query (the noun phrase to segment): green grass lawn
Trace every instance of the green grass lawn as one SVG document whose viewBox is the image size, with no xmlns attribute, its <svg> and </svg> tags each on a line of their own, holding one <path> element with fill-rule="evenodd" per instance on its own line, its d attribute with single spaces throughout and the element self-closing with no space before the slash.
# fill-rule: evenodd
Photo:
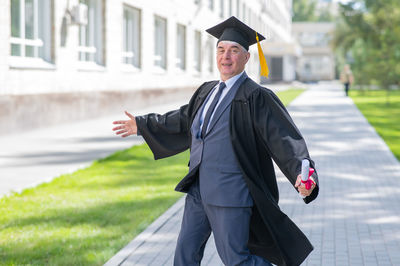
<svg viewBox="0 0 400 266">
<path fill-rule="evenodd" d="M 154 161 L 152 154 L 146 145 L 140 145 L 114 154 L 104 159 L 95 162 L 89 167 L 67 175 L 63 175 L 48 183 L 0 199 L 0 265 L 102 265 L 144 229 L 178 199 L 182 194 L 174 191 L 175 186 L 187 171 L 188 152 L 166 159 Z M 277 93 L 286 105 L 304 90 L 289 91 Z"/>
<path fill-rule="evenodd" d="M 69 175 L 64 175 L 48 183 L 12 196 L 0 199 L 0 264 L 65 265 L 101 265 L 144 229 L 178 199 L 182 194 L 174 191 L 175 185 L 187 170 L 187 164 L 188 152 L 164 160 L 154 161 L 152 154 L 146 145 L 140 145 L 117 153 L 105 159 L 95 162 L 92 166 Z"/>
<path fill-rule="evenodd" d="M 286 91 L 281 91 L 277 93 L 276 93 L 282 102 L 285 106 L 289 105 L 290 103 L 291 102 L 304 91 L 304 89 L 292 88 L 294 89 L 284 90 Z"/>
<path fill-rule="evenodd" d="M 380 91 L 367 91 L 363 93 L 359 91 L 350 91 L 350 95 L 357 106 L 370 123 L 384 140 L 399 161 L 400 159 L 400 91 L 391 91 L 389 99 L 390 99 L 389 104 L 387 104 L 386 95 L 386 91 L 378 90 Z"/>
</svg>

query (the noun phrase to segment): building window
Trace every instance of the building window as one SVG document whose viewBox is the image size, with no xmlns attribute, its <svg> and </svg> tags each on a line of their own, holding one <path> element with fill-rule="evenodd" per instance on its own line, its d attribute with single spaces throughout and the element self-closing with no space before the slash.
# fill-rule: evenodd
<svg viewBox="0 0 400 266">
<path fill-rule="evenodd" d="M 214 10 L 214 0 L 209 0 L 208 2 L 208 6 L 210 10 Z"/>
<path fill-rule="evenodd" d="M 123 63 L 127 64 L 132 65 L 137 68 L 140 68 L 140 64 L 141 38 L 140 28 L 141 14 L 140 10 L 132 7 L 124 6 L 123 29 Z"/>
<path fill-rule="evenodd" d="M 267 0 L 265 3 L 265 7 L 267 11 L 270 11 L 271 9 L 271 0 Z"/>
<path fill-rule="evenodd" d="M 155 60 L 154 64 L 164 69 L 166 69 L 167 62 L 166 58 L 167 52 L 167 23 L 166 19 L 156 16 L 155 17 Z"/>
<path fill-rule="evenodd" d="M 177 27 L 177 44 L 176 49 L 177 47 L 176 56 L 177 54 L 176 62 L 176 66 L 180 69 L 185 70 L 186 68 L 186 27 L 183 25 L 178 24 Z"/>
<path fill-rule="evenodd" d="M 207 68 L 208 72 L 213 73 L 214 59 L 215 54 L 214 53 L 214 49 L 213 40 L 210 36 L 208 39 L 207 48 L 206 50 L 208 51 L 207 62 Z"/>
<path fill-rule="evenodd" d="M 194 0 L 194 2 L 197 6 L 198 5 L 201 3 L 201 0 Z"/>
<path fill-rule="evenodd" d="M 79 53 L 79 60 L 82 61 L 94 62 L 98 64 L 103 64 L 103 56 L 102 51 L 103 43 L 102 18 L 103 18 L 102 11 L 102 4 L 101 0 L 80 0 L 80 7 L 79 5 L 81 11 L 87 13 L 87 23 L 82 23 L 79 27 L 79 45 L 78 49 Z"/>
<path fill-rule="evenodd" d="M 247 10 L 248 12 L 248 21 L 250 26 L 251 24 L 251 27 L 254 27 L 254 20 L 255 16 L 254 16 L 252 11 L 251 10 L 249 6 Z"/>
<path fill-rule="evenodd" d="M 242 5 L 242 18 L 243 22 L 247 23 L 246 15 L 247 15 L 246 9 L 246 5 L 244 2 Z"/>
<path fill-rule="evenodd" d="M 222 19 L 224 16 L 224 0 L 220 0 L 220 14 L 219 14 Z"/>
<path fill-rule="evenodd" d="M 228 8 L 229 12 L 229 17 L 231 17 L 233 12 L 232 11 L 232 0 L 229 0 L 229 10 Z"/>
<path fill-rule="evenodd" d="M 239 14 L 240 8 L 240 1 L 238 0 L 236 2 L 236 15 L 239 19 L 240 15 L 240 12 Z"/>
<path fill-rule="evenodd" d="M 199 31 L 195 31 L 194 52 L 194 67 L 196 71 L 201 72 L 201 32 Z"/>
<path fill-rule="evenodd" d="M 50 0 L 11 0 L 11 36 L 10 40 L 11 46 L 11 55 L 14 56 L 38 58 L 41 58 L 46 61 L 51 62 L 51 16 L 50 12 L 51 8 Z"/>
</svg>

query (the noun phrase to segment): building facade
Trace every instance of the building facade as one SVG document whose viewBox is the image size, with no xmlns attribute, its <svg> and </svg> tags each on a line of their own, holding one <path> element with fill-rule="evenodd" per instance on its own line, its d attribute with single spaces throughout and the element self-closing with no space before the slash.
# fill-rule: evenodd
<svg viewBox="0 0 400 266">
<path fill-rule="evenodd" d="M 215 62 L 215 49 L 216 39 L 205 33 L 206 29 L 233 15 L 237 17 L 267 37 L 263 45 L 265 54 L 269 57 L 267 42 L 291 42 L 291 0 L 155 0 L 149 1 L 137 0 L 0 0 L 0 134 L 4 132 L 5 126 L 18 129 L 22 127 L 16 122 L 21 115 L 29 120 L 28 127 L 42 126 L 40 121 L 47 120 L 56 123 L 91 117 L 89 113 L 101 115 L 136 106 L 161 103 L 183 94 L 189 95 L 204 81 L 219 78 L 218 72 Z M 259 68 L 257 47 L 251 47 L 250 51 L 252 55 L 246 70 L 249 75 L 259 82 Z"/>
<path fill-rule="evenodd" d="M 284 0 L 280 1 L 267 1 L 263 2 L 267 5 L 263 8 L 263 21 L 268 25 L 267 36 L 267 41 L 263 42 L 262 43 L 263 50 L 267 58 L 270 69 L 270 74 L 268 80 L 261 77 L 261 83 L 284 82 L 289 82 L 295 80 L 296 66 L 297 59 L 301 54 L 301 49 L 296 40 L 292 35 L 292 0 Z"/>
<path fill-rule="evenodd" d="M 330 45 L 330 40 L 331 40 L 334 28 L 334 23 L 328 22 L 297 22 L 293 24 L 293 35 L 299 42 L 302 48 L 302 55 L 297 62 L 297 73 L 299 81 L 310 82 L 322 80 L 331 80 L 335 79 L 335 60 L 334 53 Z"/>
</svg>

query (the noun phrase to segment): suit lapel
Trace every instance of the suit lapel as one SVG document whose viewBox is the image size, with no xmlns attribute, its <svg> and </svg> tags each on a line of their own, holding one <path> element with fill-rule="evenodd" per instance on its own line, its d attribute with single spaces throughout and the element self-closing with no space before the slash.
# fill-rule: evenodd
<svg viewBox="0 0 400 266">
<path fill-rule="evenodd" d="M 247 77 L 247 74 L 244 72 L 240 77 L 234 84 L 230 89 L 230 91 L 225 96 L 222 100 L 222 101 L 218 106 L 213 116 L 208 129 L 206 135 L 210 132 L 220 117 L 225 110 L 231 103 L 234 98 L 237 91 L 240 86 Z"/>
<path fill-rule="evenodd" d="M 201 108 L 204 104 L 205 101 L 208 97 L 211 91 L 218 83 L 218 81 L 212 81 L 205 85 L 201 92 L 200 92 L 198 96 L 198 100 L 195 101 L 195 104 L 193 108 L 193 112 L 191 116 L 191 121 L 190 125 L 192 126 L 194 122 L 200 122 L 198 121 L 194 121 L 195 118 L 200 117 L 197 115 L 199 110 L 202 110 L 202 108 Z"/>
</svg>

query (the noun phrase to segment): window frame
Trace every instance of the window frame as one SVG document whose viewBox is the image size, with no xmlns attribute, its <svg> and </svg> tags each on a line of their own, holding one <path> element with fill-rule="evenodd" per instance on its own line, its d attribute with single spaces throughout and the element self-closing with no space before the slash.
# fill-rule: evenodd
<svg viewBox="0 0 400 266">
<path fill-rule="evenodd" d="M 141 69 L 142 65 L 142 58 L 141 54 L 142 50 L 142 31 L 141 33 L 142 25 L 142 13 L 141 9 L 131 6 L 124 4 L 123 7 L 123 32 L 122 55 L 122 64 L 127 67 L 131 67 L 136 70 Z M 127 58 L 133 58 L 131 63 L 127 62 Z M 127 19 L 125 16 L 126 12 L 130 15 Z M 135 27 L 135 21 L 137 21 L 137 25 Z M 133 29 L 136 27 L 136 30 Z M 133 16 L 137 16 L 136 18 Z"/>
<path fill-rule="evenodd" d="M 202 44 L 202 36 L 201 31 L 197 30 L 195 30 L 194 33 L 194 61 L 193 59 L 194 65 L 194 69 L 197 73 L 201 73 L 202 57 L 202 48 L 201 50 Z"/>
<path fill-rule="evenodd" d="M 26 29 L 29 25 L 26 16 L 26 10 L 27 0 L 19 0 L 17 14 L 13 14 L 13 1 L 10 2 L 10 26 L 11 30 L 9 40 L 9 64 L 11 68 L 31 68 L 54 69 L 53 55 L 52 50 L 53 35 L 51 27 L 53 20 L 53 0 L 30 0 L 33 6 L 32 11 L 32 21 L 31 21 L 32 34 L 30 39 L 27 35 Z M 13 15 L 17 15 L 17 25 L 18 33 L 14 35 L 13 33 L 13 29 L 15 21 Z M 32 54 L 27 56 L 27 47 L 31 47 Z M 14 49 L 19 50 L 19 53 L 13 53 Z"/>
<path fill-rule="evenodd" d="M 176 38 L 176 68 L 181 70 L 185 72 L 187 63 L 186 65 L 187 58 L 186 54 L 187 42 L 186 37 L 187 39 L 187 29 L 185 25 L 183 24 L 179 24 L 178 22 L 177 27 Z M 184 41 L 181 44 L 180 41 Z M 180 33 L 181 34 L 183 35 L 181 37 Z"/>
<path fill-rule="evenodd" d="M 211 74 L 214 73 L 215 52 L 214 45 L 214 41 L 212 37 L 208 36 L 207 42 L 206 45 L 207 49 L 205 50 L 208 51 L 208 54 L 206 54 L 207 70 L 207 72 Z"/>
<path fill-rule="evenodd" d="M 212 11 L 214 11 L 214 0 L 208 0 L 208 8 Z"/>
<path fill-rule="evenodd" d="M 167 70 L 168 63 L 167 59 L 168 47 L 168 22 L 166 18 L 156 15 L 154 15 L 154 59 L 153 63 L 155 68 L 163 71 Z M 160 26 L 161 25 L 164 25 L 162 26 L 164 27 L 159 30 L 157 28 L 157 22 L 161 22 Z M 162 32 L 162 36 L 158 37 L 158 32 Z M 161 54 L 158 53 L 161 52 Z"/>
<path fill-rule="evenodd" d="M 84 69 L 88 69 L 100 67 L 99 70 L 105 65 L 104 61 L 103 50 L 103 27 L 104 22 L 103 5 L 104 5 L 103 0 L 79 0 L 79 4 L 83 4 L 87 5 L 88 19 L 87 25 L 79 25 L 78 36 L 78 45 L 77 49 L 78 55 L 79 67 Z"/>
</svg>

